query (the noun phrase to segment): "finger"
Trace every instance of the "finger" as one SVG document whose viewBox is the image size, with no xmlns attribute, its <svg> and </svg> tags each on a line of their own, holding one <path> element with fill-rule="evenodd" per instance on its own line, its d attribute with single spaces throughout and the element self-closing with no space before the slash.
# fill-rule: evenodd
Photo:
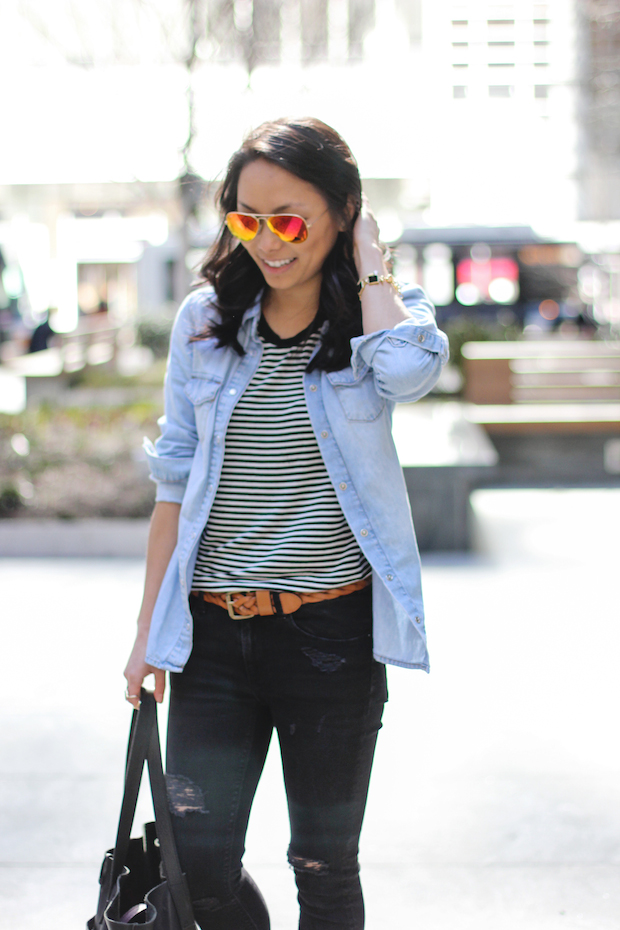
<svg viewBox="0 0 620 930">
<path fill-rule="evenodd" d="M 142 684 L 142 680 L 138 677 L 134 675 L 126 675 L 127 685 L 125 692 L 125 700 L 136 709 L 138 709 L 140 705 L 140 691 Z"/>
<path fill-rule="evenodd" d="M 160 703 L 163 701 L 166 681 L 166 674 L 164 669 L 154 669 L 155 686 L 154 695 L 156 702 Z"/>
</svg>

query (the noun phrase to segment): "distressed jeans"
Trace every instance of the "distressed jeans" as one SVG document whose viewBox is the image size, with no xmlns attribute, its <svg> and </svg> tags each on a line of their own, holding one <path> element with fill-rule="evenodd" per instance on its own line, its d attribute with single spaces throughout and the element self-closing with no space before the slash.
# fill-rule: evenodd
<svg viewBox="0 0 620 930">
<path fill-rule="evenodd" d="M 358 846 L 376 739 L 387 694 L 385 666 L 372 659 L 371 587 L 340 598 L 302 606 L 295 614 L 232 620 L 224 609 L 191 596 L 194 631 L 194 647 L 183 673 L 172 674 L 167 754 L 168 790 L 179 854 L 189 885 L 197 921 L 202 930 L 268 930 L 270 923 L 265 901 L 242 864 L 249 814 L 274 727 L 278 732 L 291 828 L 288 858 L 297 882 L 301 930 L 361 930 L 364 925 L 364 909 L 359 875 Z"/>
</svg>

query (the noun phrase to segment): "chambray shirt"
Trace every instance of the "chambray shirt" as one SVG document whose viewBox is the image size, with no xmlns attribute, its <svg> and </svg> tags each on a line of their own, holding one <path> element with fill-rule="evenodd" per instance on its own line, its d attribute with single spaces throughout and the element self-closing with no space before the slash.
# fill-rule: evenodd
<svg viewBox="0 0 620 930">
<path fill-rule="evenodd" d="M 391 434 L 391 416 L 395 402 L 416 402 L 433 387 L 448 356 L 447 337 L 437 329 L 432 306 L 421 289 L 413 286 L 402 294 L 410 316 L 390 329 L 352 338 L 351 366 L 335 372 L 314 371 L 303 375 L 308 412 L 327 470 L 348 523 L 372 569 L 374 657 L 380 662 L 428 671 L 419 557 L 404 479 Z M 165 383 L 165 414 L 159 421 L 161 435 L 154 444 L 144 439 L 152 478 L 157 482 L 156 500 L 181 503 L 178 540 L 160 588 L 151 623 L 146 659 L 151 666 L 181 672 L 192 650 L 192 619 L 188 601 L 199 542 L 215 497 L 223 463 L 227 427 L 234 408 L 258 368 L 263 348 L 256 332 L 260 314 L 260 299 L 244 315 L 238 338 L 246 353 L 240 357 L 231 347 L 217 348 L 215 338 L 191 341 L 215 315 L 211 305 L 212 290 L 205 288 L 193 292 L 182 304 L 173 329 Z"/>
</svg>

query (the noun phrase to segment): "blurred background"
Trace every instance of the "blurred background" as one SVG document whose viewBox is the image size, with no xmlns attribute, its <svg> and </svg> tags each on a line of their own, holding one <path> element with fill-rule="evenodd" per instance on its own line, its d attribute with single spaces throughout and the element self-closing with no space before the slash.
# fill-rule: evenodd
<svg viewBox="0 0 620 930">
<path fill-rule="evenodd" d="M 434 392 L 420 403 L 395 408 L 394 432 L 422 553 L 433 671 L 431 678 L 394 668 L 364 834 L 363 857 L 369 928 L 452 930 L 616 930 L 620 906 L 620 785 L 617 574 L 620 515 L 620 0 L 454 0 L 17 0 L 0 4 L 0 561 L 4 660 L 0 704 L 0 930 L 81 926 L 94 909 L 102 850 L 113 844 L 128 720 L 122 671 L 141 597 L 146 533 L 154 495 L 141 448 L 143 435 L 156 438 L 169 327 L 220 224 L 212 202 L 227 161 L 248 129 L 279 115 L 314 115 L 335 126 L 351 145 L 399 278 L 424 285 L 450 338 L 452 358 Z M 285 859 L 288 831 L 278 755 L 271 752 L 252 816 L 247 861 L 269 900 L 275 930 L 290 930 L 298 921 L 293 880 Z"/>
<path fill-rule="evenodd" d="M 3 144 L 0 148 L 0 513 L 6 516 L 144 516 L 153 501 L 139 450 L 141 435 L 153 432 L 170 324 L 220 223 L 212 200 L 228 158 L 248 129 L 280 114 L 314 114 L 339 129 L 356 154 L 367 191 L 400 278 L 424 285 L 451 340 L 452 360 L 433 397 L 462 405 L 426 411 L 436 451 L 407 450 L 405 466 L 459 464 L 488 466 L 483 482 L 559 480 L 551 463 L 566 451 L 559 434 L 569 432 L 581 450 L 581 465 L 563 478 L 617 482 L 620 471 L 618 430 L 620 293 L 620 12 L 618 0 L 560 0 L 507 3 L 419 0 L 111 0 L 98 4 L 53 0 L 19 0 L 0 9 Z M 475 426 L 485 450 L 468 459 L 454 421 L 472 437 Z"/>
</svg>

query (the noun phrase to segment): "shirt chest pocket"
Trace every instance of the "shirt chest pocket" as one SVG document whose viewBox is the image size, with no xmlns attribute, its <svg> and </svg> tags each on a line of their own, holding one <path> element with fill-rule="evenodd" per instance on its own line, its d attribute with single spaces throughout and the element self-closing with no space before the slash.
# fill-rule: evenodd
<svg viewBox="0 0 620 930">
<path fill-rule="evenodd" d="M 385 399 L 378 394 L 375 388 L 372 371 L 368 371 L 364 376 L 355 381 L 351 368 L 340 371 L 327 373 L 327 377 L 333 388 L 347 418 L 351 420 L 362 421 L 372 421 L 380 415 L 385 406 Z"/>
<path fill-rule="evenodd" d="M 194 406 L 196 425 L 199 437 L 203 440 L 207 434 L 209 417 L 214 408 L 216 399 L 222 386 L 222 380 L 216 377 L 191 378 L 184 386 L 185 393 Z"/>
</svg>

